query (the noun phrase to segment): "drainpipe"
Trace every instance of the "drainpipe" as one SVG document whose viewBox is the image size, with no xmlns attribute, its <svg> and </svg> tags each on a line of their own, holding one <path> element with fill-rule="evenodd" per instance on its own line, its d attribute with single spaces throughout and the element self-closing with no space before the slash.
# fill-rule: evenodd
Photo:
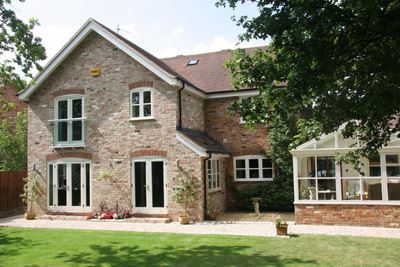
<svg viewBox="0 0 400 267">
<path fill-rule="evenodd" d="M 208 157 L 203 160 L 203 176 L 204 185 L 203 183 L 204 189 L 204 220 L 206 219 L 207 215 L 207 191 L 207 168 L 206 161 L 210 159 L 211 157 L 211 153 L 207 152 L 208 153 Z"/>
<path fill-rule="evenodd" d="M 182 82 L 182 86 L 178 91 L 178 107 L 179 113 L 178 124 L 177 128 L 178 130 L 182 129 L 182 91 L 183 91 L 185 87 L 185 82 L 183 80 L 179 80 Z"/>
</svg>

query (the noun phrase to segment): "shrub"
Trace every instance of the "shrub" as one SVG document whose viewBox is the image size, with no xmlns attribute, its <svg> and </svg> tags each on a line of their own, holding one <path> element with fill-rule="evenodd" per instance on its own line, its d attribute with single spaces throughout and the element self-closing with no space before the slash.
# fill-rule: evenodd
<svg viewBox="0 0 400 267">
<path fill-rule="evenodd" d="M 198 199 L 198 193 L 196 189 L 196 185 L 194 180 L 192 178 L 184 176 L 184 177 L 180 178 L 180 186 L 174 189 L 172 196 L 172 200 L 181 205 L 184 210 L 187 216 L 189 212 L 189 208 L 192 203 Z"/>
<path fill-rule="evenodd" d="M 244 211 L 254 211 L 254 207 L 251 198 L 254 197 L 261 197 L 262 201 L 260 203 L 260 211 L 288 211 L 290 212 L 294 210 L 293 201 L 293 187 L 292 182 L 285 177 L 276 177 L 273 181 L 255 185 L 249 185 L 243 188 L 234 190 L 235 197 L 237 205 L 239 210 Z"/>
</svg>

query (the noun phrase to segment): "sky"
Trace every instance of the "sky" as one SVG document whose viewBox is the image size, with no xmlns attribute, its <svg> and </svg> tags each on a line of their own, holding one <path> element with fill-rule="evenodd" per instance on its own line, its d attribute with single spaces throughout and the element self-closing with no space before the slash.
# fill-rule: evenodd
<svg viewBox="0 0 400 267">
<path fill-rule="evenodd" d="M 83 24 L 91 17 L 102 23 L 113 30 L 117 31 L 117 24 L 121 30 L 120 34 L 154 55 L 161 58 L 189 54 L 194 54 L 236 48 L 238 41 L 238 35 L 244 31 L 231 20 L 232 15 L 247 15 L 251 17 L 258 14 L 257 8 L 251 4 L 247 4 L 234 10 L 215 6 L 216 0 L 101 0 L 25 0 L 25 2 L 14 1 L 12 4 L 17 16 L 24 20 L 31 18 L 37 18 L 41 25 L 34 29 L 35 35 L 41 37 L 47 52 L 48 60 L 53 57 Z M 240 43 L 239 47 L 261 46 L 268 42 L 261 40 L 251 40 L 250 42 Z"/>
</svg>

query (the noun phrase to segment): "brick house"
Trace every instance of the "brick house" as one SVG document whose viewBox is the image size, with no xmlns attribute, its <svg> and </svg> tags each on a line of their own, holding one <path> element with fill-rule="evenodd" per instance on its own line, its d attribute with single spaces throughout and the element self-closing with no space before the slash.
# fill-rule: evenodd
<svg viewBox="0 0 400 267">
<path fill-rule="evenodd" d="M 239 116 L 232 117 L 224 111 L 233 100 L 257 94 L 257 89 L 234 91 L 223 66 L 229 51 L 159 59 L 94 20 L 90 18 L 35 79 L 33 83 L 20 94 L 20 99 L 28 102 L 28 171 L 38 171 L 42 178 L 44 193 L 36 208 L 37 214 L 66 213 L 70 214 L 85 213 L 97 210 L 102 203 L 107 203 L 108 207 L 130 208 L 133 214 L 165 216 L 175 219 L 181 208 L 171 200 L 171 191 L 179 185 L 178 180 L 184 175 L 190 176 L 197 181 L 200 198 L 192 207 L 191 213 L 194 220 L 203 220 L 208 213 L 222 212 L 235 206 L 233 195 L 228 188 L 250 183 L 267 182 L 273 179 L 273 169 L 271 160 L 263 156 L 266 146 L 266 129 L 262 127 L 251 131 L 246 130 Z"/>
</svg>

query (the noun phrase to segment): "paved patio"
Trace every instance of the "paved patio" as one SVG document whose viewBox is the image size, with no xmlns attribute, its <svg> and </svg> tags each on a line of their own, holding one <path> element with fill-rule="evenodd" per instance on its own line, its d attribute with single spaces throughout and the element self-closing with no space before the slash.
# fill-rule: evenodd
<svg viewBox="0 0 400 267">
<path fill-rule="evenodd" d="M 260 236 L 269 237 L 276 236 L 274 223 L 270 222 L 220 222 L 206 222 L 187 225 L 181 225 L 175 222 L 166 224 L 154 223 L 132 223 L 120 221 L 79 221 L 57 220 L 33 220 L 29 221 L 24 219 L 22 215 L 13 217 L 0 219 L 0 226 L 17 227 L 42 228 L 63 229 L 98 230 L 128 231 L 137 232 L 152 232 L 169 233 L 192 234 L 240 235 L 247 236 Z M 389 228 L 371 227 L 338 226 L 306 225 L 295 225 L 291 222 L 288 229 L 290 234 L 311 234 L 334 235 L 365 236 L 371 237 L 400 238 L 400 229 Z"/>
<path fill-rule="evenodd" d="M 272 212 L 260 213 L 259 217 L 254 215 L 256 214 L 249 212 L 224 212 L 226 213 L 222 213 L 218 214 L 216 219 L 217 221 L 234 222 L 240 221 L 263 222 L 272 222 L 279 216 L 286 221 L 290 222 L 294 222 L 295 221 L 295 217 L 293 212 Z"/>
</svg>

